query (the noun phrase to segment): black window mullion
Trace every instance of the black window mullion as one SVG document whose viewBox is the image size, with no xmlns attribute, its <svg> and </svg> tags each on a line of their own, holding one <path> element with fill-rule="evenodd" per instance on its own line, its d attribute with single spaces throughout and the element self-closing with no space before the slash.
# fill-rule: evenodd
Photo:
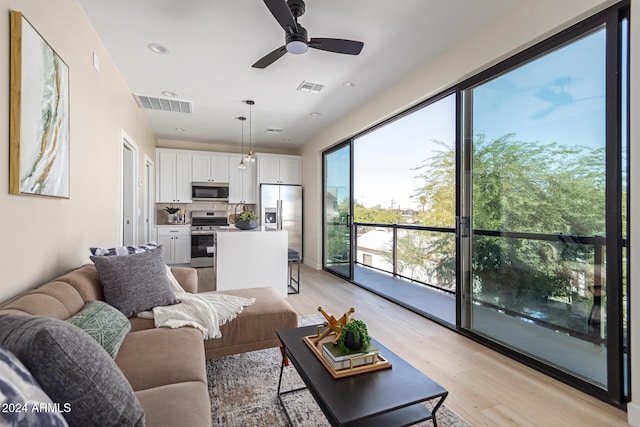
<svg viewBox="0 0 640 427">
<path fill-rule="evenodd" d="M 608 391 L 611 399 L 618 404 L 624 404 L 624 372 L 623 327 L 622 250 L 623 244 L 622 221 L 622 181 L 621 110 L 620 62 L 621 55 L 620 28 L 620 17 L 617 10 L 609 14 L 606 21 L 607 36 L 606 41 L 606 174 L 606 228 L 607 244 L 606 249 L 607 307 L 607 357 Z"/>
</svg>

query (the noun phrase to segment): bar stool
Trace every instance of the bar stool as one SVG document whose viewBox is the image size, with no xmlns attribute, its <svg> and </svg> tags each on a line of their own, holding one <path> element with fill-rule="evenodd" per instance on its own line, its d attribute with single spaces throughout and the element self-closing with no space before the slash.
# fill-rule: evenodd
<svg viewBox="0 0 640 427">
<path fill-rule="evenodd" d="M 288 290 L 288 294 L 299 294 L 300 290 L 300 263 L 301 261 L 299 253 L 293 249 L 289 248 L 288 251 L 289 278 Z M 293 273 L 293 267 L 294 263 L 297 267 L 297 274 L 295 279 Z"/>
</svg>

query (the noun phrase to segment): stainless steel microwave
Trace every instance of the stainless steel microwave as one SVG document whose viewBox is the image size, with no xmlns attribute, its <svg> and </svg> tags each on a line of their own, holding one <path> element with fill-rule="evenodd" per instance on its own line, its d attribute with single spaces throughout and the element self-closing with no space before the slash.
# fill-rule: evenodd
<svg viewBox="0 0 640 427">
<path fill-rule="evenodd" d="M 193 182 L 192 185 L 191 197 L 193 201 L 228 201 L 229 195 L 229 183 L 211 182 Z"/>
</svg>

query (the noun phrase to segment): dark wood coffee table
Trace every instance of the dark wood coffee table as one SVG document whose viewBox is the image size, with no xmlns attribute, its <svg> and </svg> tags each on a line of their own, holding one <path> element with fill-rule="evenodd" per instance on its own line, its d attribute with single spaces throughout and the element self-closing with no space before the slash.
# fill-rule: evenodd
<svg viewBox="0 0 640 427">
<path fill-rule="evenodd" d="M 383 427 L 398 426 L 406 426 L 431 419 L 436 427 L 436 414 L 449 392 L 426 376 L 377 341 L 373 340 L 380 349 L 380 354 L 392 363 L 392 368 L 338 379 L 334 379 L 317 357 L 303 341 L 303 337 L 317 334 L 317 326 L 278 330 L 277 334 L 284 347 L 284 353 L 293 364 L 306 386 L 291 390 L 281 391 L 281 387 L 285 358 L 283 358 L 278 387 L 278 395 L 290 424 L 291 419 L 281 396 L 308 388 L 332 426 L 379 426 Z M 426 408 L 423 402 L 438 399 L 432 410 Z"/>
</svg>

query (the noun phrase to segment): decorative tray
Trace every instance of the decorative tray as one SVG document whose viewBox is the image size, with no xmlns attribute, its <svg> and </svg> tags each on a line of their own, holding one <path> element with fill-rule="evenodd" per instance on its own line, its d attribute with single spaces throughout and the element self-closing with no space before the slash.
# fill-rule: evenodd
<svg viewBox="0 0 640 427">
<path fill-rule="evenodd" d="M 327 342 L 331 342 L 334 338 L 330 336 L 325 337 L 316 344 L 312 341 L 319 336 L 321 327 L 318 327 L 318 334 L 306 336 L 303 339 L 306 344 L 312 351 L 334 379 L 342 378 L 359 374 L 391 368 L 392 364 L 380 354 L 376 354 L 376 360 L 372 363 L 340 369 L 335 369 L 325 358 L 322 353 L 322 345 Z"/>
</svg>

